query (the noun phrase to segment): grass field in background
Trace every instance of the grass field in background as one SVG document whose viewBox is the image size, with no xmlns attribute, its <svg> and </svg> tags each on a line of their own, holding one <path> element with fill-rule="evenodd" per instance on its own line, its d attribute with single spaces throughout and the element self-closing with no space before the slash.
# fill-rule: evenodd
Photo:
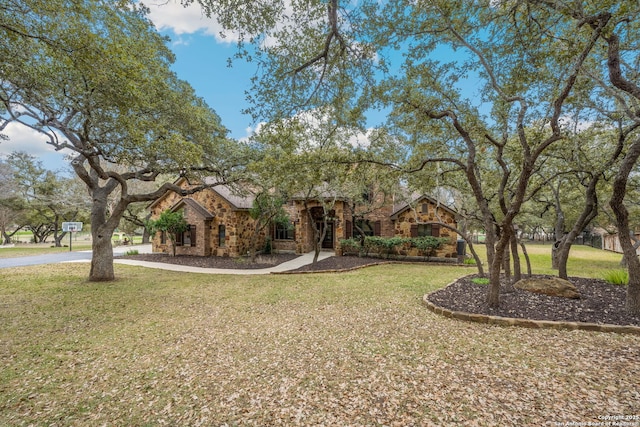
<svg viewBox="0 0 640 427">
<path fill-rule="evenodd" d="M 140 426 L 165 425 L 487 425 L 543 425 L 551 423 L 596 422 L 602 414 L 639 414 L 638 386 L 640 337 L 627 335 L 498 327 L 452 320 L 432 314 L 420 303 L 423 295 L 475 270 L 466 266 L 386 265 L 344 273 L 248 276 L 211 275 L 183 273 L 116 265 L 116 282 L 88 283 L 88 263 L 0 269 L 0 425 L 117 425 Z M 589 248 L 578 247 L 573 253 L 569 274 L 599 276 L 601 269 L 617 268 L 618 256 Z M 546 272 L 549 264 L 548 246 L 529 245 L 536 272 Z"/>
<path fill-rule="evenodd" d="M 47 243 L 40 243 L 36 244 L 30 243 L 17 243 L 12 247 L 0 247 L 0 258 L 19 257 L 23 256 L 40 255 L 50 253 L 69 252 L 69 238 L 66 236 L 61 242 L 64 247 L 54 247 L 53 239 Z M 78 233 L 78 236 L 74 235 L 71 246 L 72 251 L 82 251 L 91 250 L 91 243 L 89 233 Z M 134 244 L 140 244 L 142 241 L 142 236 L 126 236 Z M 121 244 L 121 236 L 114 236 L 112 240 L 113 245 L 117 246 Z M 28 237 L 21 237 L 19 241 L 24 242 L 30 241 L 32 234 L 28 232 Z"/>
<path fill-rule="evenodd" d="M 602 278 L 603 272 L 607 270 L 611 270 L 620 269 L 620 262 L 622 258 L 622 254 L 596 249 L 588 246 L 574 245 L 571 249 L 567 268 L 569 276 L 575 276 L 595 278 Z M 557 275 L 558 271 L 551 268 L 551 252 L 552 248 L 551 244 L 528 243 L 526 247 L 531 261 L 533 274 L 542 274 Z M 485 270 L 487 270 L 486 259 L 486 249 L 484 245 L 474 245 L 474 247 L 485 264 Z M 520 251 L 522 273 L 526 273 L 526 260 Z"/>
</svg>

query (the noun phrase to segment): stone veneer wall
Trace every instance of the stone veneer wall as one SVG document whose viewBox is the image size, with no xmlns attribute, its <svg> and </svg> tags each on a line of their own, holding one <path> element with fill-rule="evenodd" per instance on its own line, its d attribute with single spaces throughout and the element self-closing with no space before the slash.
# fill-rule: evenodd
<svg viewBox="0 0 640 427">
<path fill-rule="evenodd" d="M 306 253 L 314 250 L 313 237 L 313 228 L 311 224 L 309 216 L 306 211 L 302 201 L 295 201 L 295 207 L 299 214 L 298 220 L 295 225 L 296 243 L 296 253 Z M 337 201 L 332 209 L 335 211 L 334 221 L 334 249 L 336 253 L 340 253 L 339 240 L 345 236 L 345 212 L 346 208 L 345 203 L 341 201 Z M 308 205 L 309 209 L 323 205 L 318 202 L 310 202 Z"/>
<path fill-rule="evenodd" d="M 427 223 L 436 223 L 440 221 L 452 226 L 456 226 L 456 221 L 454 215 L 445 209 L 439 208 L 436 216 L 436 205 L 428 202 L 428 213 L 422 213 L 421 204 L 415 209 L 408 209 L 400 214 L 395 222 L 395 235 L 401 237 L 411 238 L 411 226 L 414 224 Z M 457 233 L 441 226 L 440 231 L 440 237 L 445 237 L 449 239 L 449 242 L 438 249 L 435 256 L 440 257 L 453 258 L 457 258 Z M 418 256 L 418 249 L 412 248 L 407 255 L 412 256 Z"/>
<path fill-rule="evenodd" d="M 196 247 L 177 246 L 176 254 L 208 256 L 227 256 L 234 257 L 247 254 L 254 227 L 254 221 L 246 211 L 236 211 L 227 201 L 212 190 L 204 190 L 189 196 L 216 216 L 211 220 L 206 221 L 185 204 L 187 222 L 196 226 Z M 410 209 L 399 215 L 395 222 L 390 219 L 392 204 L 388 204 L 366 215 L 366 219 L 373 222 L 380 221 L 382 237 L 411 237 L 411 224 L 434 222 L 439 220 L 435 213 L 436 205 L 429 201 L 427 214 L 422 213 L 421 205 L 415 211 Z M 313 230 L 302 201 L 291 201 L 285 207 L 295 227 L 295 240 L 273 240 L 273 250 L 301 253 L 313 251 Z M 341 254 L 340 240 L 346 237 L 346 221 L 352 221 L 352 214 L 345 202 L 339 201 L 335 203 L 334 236 L 334 247 L 336 254 Z M 438 250 L 436 256 L 441 257 L 456 257 L 456 247 L 457 235 L 443 226 L 440 230 L 440 237 L 448 237 L 450 242 Z M 170 193 L 159 203 L 153 207 L 152 218 L 156 219 L 162 211 L 171 208 L 180 200 L 181 196 L 175 193 Z M 170 245 L 160 243 L 160 233 L 152 238 L 153 252 L 170 252 Z M 456 222 L 453 214 L 440 207 L 438 214 L 445 223 L 455 226 Z M 218 232 L 220 223 L 226 226 L 225 247 L 218 246 Z M 271 229 L 265 229 L 260 234 L 258 241 L 258 250 L 264 246 L 266 236 L 271 234 Z M 418 256 L 417 250 L 413 249 L 405 255 Z M 318 202 L 311 202 L 309 208 L 322 205 Z"/>
<path fill-rule="evenodd" d="M 181 197 L 175 193 L 168 193 L 161 202 L 154 206 L 151 211 L 151 220 L 156 220 L 162 212 L 170 208 L 176 204 Z M 161 243 L 161 233 L 157 232 L 151 239 L 152 247 L 152 252 L 171 253 L 171 248 L 169 238 L 168 236 L 165 244 Z M 179 248 L 176 248 L 176 254 L 178 254 Z"/>
<path fill-rule="evenodd" d="M 383 199 L 384 195 L 382 194 L 377 194 L 373 206 L 377 205 L 381 207 L 364 214 L 364 218 L 372 223 L 380 222 L 380 237 L 394 237 L 395 230 L 394 223 L 390 218 L 393 213 L 393 204 L 391 196 L 387 197 L 386 204 Z M 347 212 L 348 216 L 347 220 L 351 221 L 352 217 L 351 213 Z M 352 232 L 356 235 L 355 225 Z M 355 212 L 358 212 L 357 207 Z"/>
<path fill-rule="evenodd" d="M 283 206 L 284 211 L 286 212 L 289 217 L 290 221 L 294 224 L 295 233 L 294 240 L 275 240 L 273 233 L 274 231 L 273 226 L 270 230 L 270 234 L 273 239 L 273 248 L 275 252 L 288 253 L 297 253 L 297 244 L 295 239 L 298 235 L 298 229 L 296 228 L 297 224 L 300 220 L 300 214 L 297 208 L 296 202 L 290 201 Z"/>
<path fill-rule="evenodd" d="M 202 217 L 187 205 L 183 206 L 186 211 L 185 217 L 188 223 L 196 226 L 196 247 L 180 246 L 176 248 L 176 254 L 207 256 L 227 256 L 234 257 L 247 254 L 251 235 L 254 229 L 254 221 L 249 215 L 247 211 L 234 210 L 233 206 L 213 190 L 203 190 L 190 196 L 215 216 L 212 220 L 205 221 Z M 172 207 L 180 200 L 181 196 L 175 193 L 170 193 L 152 209 L 152 219 L 156 219 L 161 212 Z M 153 252 L 170 252 L 169 244 L 160 244 L 160 233 L 153 237 Z M 226 227 L 224 247 L 219 245 L 219 227 L 222 223 Z M 258 247 L 264 247 L 266 231 L 263 231 L 258 240 Z"/>
</svg>

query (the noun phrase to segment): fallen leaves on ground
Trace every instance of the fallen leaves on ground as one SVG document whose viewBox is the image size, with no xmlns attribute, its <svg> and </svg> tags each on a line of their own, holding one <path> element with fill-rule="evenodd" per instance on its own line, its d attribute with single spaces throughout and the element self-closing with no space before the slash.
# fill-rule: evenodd
<svg viewBox="0 0 640 427">
<path fill-rule="evenodd" d="M 2 287 L 0 350 L 1 373 L 0 378 L 0 425 L 90 426 L 101 425 L 280 426 L 369 426 L 550 425 L 554 423 L 598 421 L 600 415 L 640 415 L 640 337 L 614 334 L 494 327 L 442 318 L 427 311 L 420 302 L 422 294 L 457 274 L 447 267 L 405 266 L 381 266 L 354 273 L 253 278 L 221 276 L 187 275 L 122 267 L 129 278 L 121 283 L 90 285 L 80 281 L 22 292 L 14 287 Z M 68 268 L 59 274 L 72 274 Z"/>
</svg>

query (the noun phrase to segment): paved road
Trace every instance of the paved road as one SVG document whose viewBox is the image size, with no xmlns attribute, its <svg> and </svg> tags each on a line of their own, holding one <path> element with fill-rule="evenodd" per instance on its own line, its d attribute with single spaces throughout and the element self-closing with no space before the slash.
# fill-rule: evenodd
<svg viewBox="0 0 640 427">
<path fill-rule="evenodd" d="M 292 260 L 273 267 L 261 269 L 225 269 L 203 268 L 163 263 L 159 263 L 140 261 L 130 259 L 116 260 L 119 263 L 166 270 L 192 272 L 211 274 L 224 274 L 245 275 L 268 274 L 296 269 L 312 262 L 314 254 L 311 252 L 302 255 Z M 25 257 L 9 258 L 0 258 L 0 269 L 12 267 L 68 262 L 86 261 L 91 260 L 91 251 L 84 251 L 82 252 L 69 252 Z M 122 246 L 114 248 L 114 256 L 122 255 L 129 250 L 136 249 L 140 253 L 151 253 L 151 245 L 139 245 L 135 246 Z M 333 252 L 320 252 L 319 261 L 333 255 Z"/>
<path fill-rule="evenodd" d="M 92 251 L 80 251 L 78 252 L 67 252 L 51 254 L 37 255 L 24 257 L 4 258 L 0 258 L 0 268 L 5 268 L 36 265 L 78 261 L 91 260 L 92 256 Z M 126 251 L 135 249 L 142 253 L 150 252 L 151 248 L 150 245 L 137 245 L 135 246 L 121 246 L 114 248 L 114 256 L 122 255 Z"/>
</svg>

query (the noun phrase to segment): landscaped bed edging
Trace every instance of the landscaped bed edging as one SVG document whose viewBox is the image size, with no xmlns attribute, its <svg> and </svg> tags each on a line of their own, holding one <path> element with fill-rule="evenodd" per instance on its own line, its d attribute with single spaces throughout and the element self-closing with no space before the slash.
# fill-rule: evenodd
<svg viewBox="0 0 640 427">
<path fill-rule="evenodd" d="M 640 327 L 629 325 L 625 326 L 609 324 L 602 324 L 578 322 L 539 320 L 506 317 L 456 311 L 451 310 L 437 305 L 427 299 L 433 292 L 423 295 L 423 303 L 431 312 L 448 318 L 500 326 L 515 326 L 538 329 L 579 330 L 640 335 Z M 444 287 L 454 285 L 455 281 Z"/>
</svg>

